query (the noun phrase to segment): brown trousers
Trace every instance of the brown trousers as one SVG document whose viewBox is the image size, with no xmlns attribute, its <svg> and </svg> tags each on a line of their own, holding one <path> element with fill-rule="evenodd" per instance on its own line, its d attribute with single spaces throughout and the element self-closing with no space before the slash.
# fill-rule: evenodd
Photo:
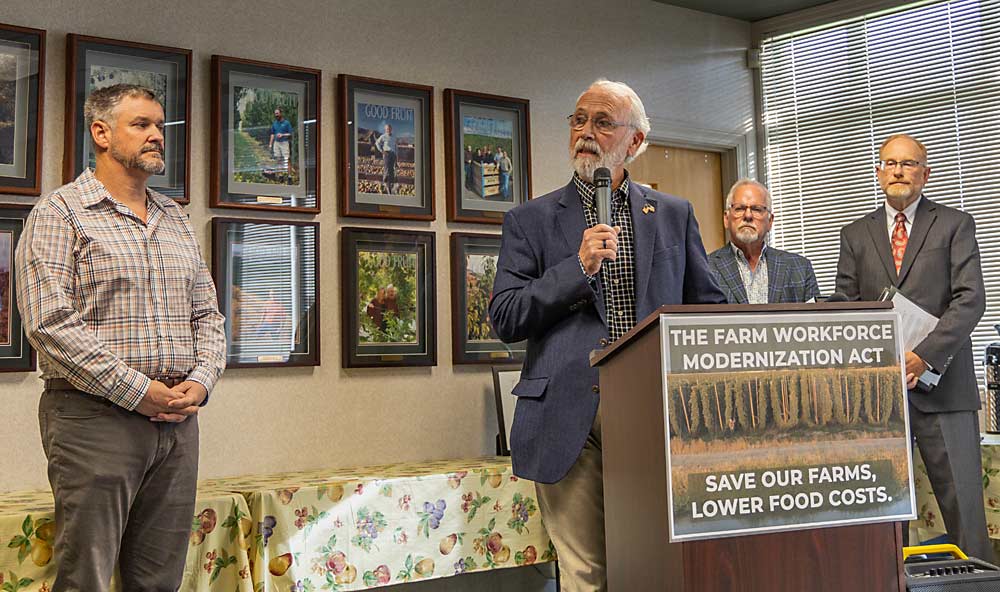
<svg viewBox="0 0 1000 592">
<path fill-rule="evenodd" d="M 119 565 L 121 588 L 124 592 L 174 592 L 181 584 L 195 503 L 199 446 L 197 415 L 179 424 L 150 422 L 147 417 L 91 395 L 73 390 L 44 390 L 39 405 L 39 420 L 43 446 L 48 462 L 48 475 L 55 499 L 57 575 L 51 592 L 107 592 L 117 560 Z"/>
<path fill-rule="evenodd" d="M 563 592 L 603 592 L 607 590 L 602 456 L 600 411 L 599 410 L 590 433 L 580 456 L 567 475 L 557 483 L 551 484 L 536 483 L 536 491 L 543 521 L 557 551 L 560 587 Z"/>
</svg>

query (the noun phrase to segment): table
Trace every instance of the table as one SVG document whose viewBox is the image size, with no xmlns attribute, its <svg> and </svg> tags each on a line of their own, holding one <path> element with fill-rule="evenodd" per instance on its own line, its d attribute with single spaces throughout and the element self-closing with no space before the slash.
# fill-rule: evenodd
<svg viewBox="0 0 1000 592">
<path fill-rule="evenodd" d="M 912 544 L 932 539 L 945 534 L 945 526 L 928 478 L 926 468 L 916 448 L 914 448 L 913 459 L 914 485 L 916 500 L 917 519 L 910 523 L 911 539 Z M 983 473 L 984 498 L 988 533 L 994 544 L 995 555 L 1000 558 L 1000 518 L 1000 438 L 994 435 L 986 435 L 981 449 Z M 992 562 L 995 558 L 984 558 Z"/>
<path fill-rule="evenodd" d="M 187 592 L 253 592 L 248 555 L 250 526 L 249 511 L 244 497 L 238 493 L 212 489 L 199 489 L 182 587 Z M 48 592 L 53 584 L 56 564 L 52 548 L 55 534 L 53 497 L 49 490 L 0 494 L 0 589 L 4 592 Z M 112 589 L 119 590 L 118 582 L 113 582 Z"/>
<path fill-rule="evenodd" d="M 250 550 L 254 590 L 306 592 L 321 590 L 347 591 L 556 560 L 555 552 L 538 511 L 534 483 L 514 477 L 508 457 L 491 457 L 480 459 L 391 464 L 339 470 L 321 470 L 207 481 L 202 486 L 241 492 L 246 496 L 253 521 Z"/>
</svg>

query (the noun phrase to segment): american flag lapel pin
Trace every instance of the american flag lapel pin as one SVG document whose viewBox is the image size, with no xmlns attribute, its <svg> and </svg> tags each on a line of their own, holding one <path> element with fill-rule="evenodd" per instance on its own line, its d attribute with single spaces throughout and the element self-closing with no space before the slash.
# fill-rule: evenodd
<svg viewBox="0 0 1000 592">
<path fill-rule="evenodd" d="M 655 206 L 654 204 L 650 202 L 646 202 L 642 208 L 642 210 L 643 214 L 647 214 L 655 212 Z"/>
</svg>

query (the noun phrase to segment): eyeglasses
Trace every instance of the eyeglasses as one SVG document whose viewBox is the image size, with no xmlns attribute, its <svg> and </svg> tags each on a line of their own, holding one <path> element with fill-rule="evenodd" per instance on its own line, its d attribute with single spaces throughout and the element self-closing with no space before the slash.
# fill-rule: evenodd
<svg viewBox="0 0 1000 592">
<path fill-rule="evenodd" d="M 624 122 L 616 122 L 605 116 L 598 116 L 592 120 L 592 125 L 598 131 L 602 133 L 611 133 L 616 129 L 620 127 L 634 127 L 632 124 Z M 574 113 L 566 117 L 570 127 L 575 130 L 582 130 L 591 119 L 590 116 L 584 113 Z"/>
<path fill-rule="evenodd" d="M 904 170 L 911 171 L 922 165 L 921 162 L 914 160 L 903 160 L 899 161 L 893 160 L 884 160 L 880 162 L 880 168 L 887 170 L 895 170 L 897 166 L 901 166 Z"/>
<path fill-rule="evenodd" d="M 731 205 L 728 209 L 738 216 L 743 216 L 748 208 L 755 219 L 761 219 L 767 214 L 769 210 L 767 207 L 761 206 Z"/>
</svg>

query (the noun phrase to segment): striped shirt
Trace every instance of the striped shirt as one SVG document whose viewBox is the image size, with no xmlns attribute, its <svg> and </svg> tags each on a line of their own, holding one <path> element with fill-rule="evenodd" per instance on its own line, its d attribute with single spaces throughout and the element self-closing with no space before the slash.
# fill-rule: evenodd
<svg viewBox="0 0 1000 592">
<path fill-rule="evenodd" d="M 29 215 L 16 254 L 18 302 L 25 332 L 38 354 L 43 378 L 65 378 L 81 391 L 101 396 L 131 411 L 142 401 L 152 379 L 184 379 L 199 382 L 209 393 L 225 368 L 224 318 L 218 310 L 215 288 L 184 211 L 169 198 L 147 189 L 147 223 L 143 223 L 128 207 L 114 199 L 89 168 L 71 183 L 60 188 L 39 203 Z"/>
<path fill-rule="evenodd" d="M 604 287 L 603 293 L 609 334 L 612 341 L 617 340 L 636 324 L 636 312 L 634 286 L 634 246 L 633 231 L 629 199 L 629 179 L 627 171 L 623 181 L 611 196 L 612 226 L 621 226 L 621 232 L 618 237 L 618 254 L 615 260 L 603 260 L 600 270 L 601 282 Z M 574 174 L 574 181 L 582 200 L 583 208 L 588 228 L 598 223 L 596 208 L 596 187 Z"/>
</svg>

